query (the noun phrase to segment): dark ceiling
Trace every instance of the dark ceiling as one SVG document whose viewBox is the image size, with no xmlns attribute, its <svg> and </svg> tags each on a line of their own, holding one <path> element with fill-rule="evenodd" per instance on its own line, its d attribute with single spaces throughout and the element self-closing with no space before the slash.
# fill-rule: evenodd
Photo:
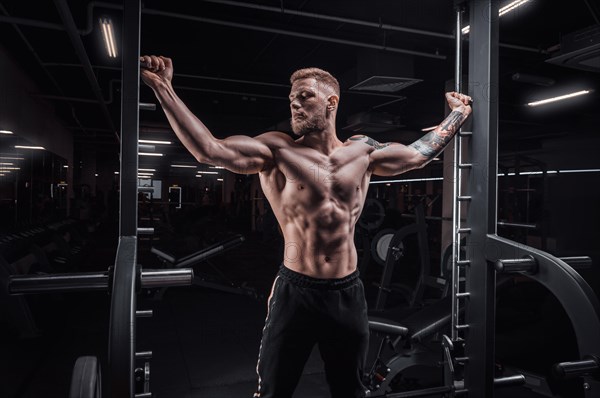
<svg viewBox="0 0 600 398">
<path fill-rule="evenodd" d="M 342 91 L 337 133 L 342 140 L 358 130 L 380 141 L 410 142 L 419 136 L 421 129 L 438 123 L 443 118 L 445 85 L 454 75 L 454 38 L 455 11 L 451 0 L 351 1 L 283 0 L 279 1 L 147 1 L 143 2 L 141 45 L 143 54 L 159 54 L 173 58 L 175 70 L 174 84 L 179 95 L 218 137 L 239 134 L 255 135 L 270 129 L 289 129 L 288 78 L 294 70 L 308 66 L 317 66 L 328 70 L 340 80 Z M 574 0 L 568 3 L 544 0 L 532 0 L 500 18 L 500 95 L 499 102 L 501 151 L 538 148 L 545 139 L 595 138 L 600 124 L 600 94 L 596 93 L 535 109 L 525 106 L 527 102 L 583 89 L 597 89 L 600 69 L 588 71 L 553 64 L 546 61 L 565 51 L 559 45 L 570 33 L 599 24 L 600 4 L 591 0 Z M 108 110 L 108 115 L 103 111 L 65 29 L 55 3 L 51 1 L 33 2 L 0 0 L 0 16 L 23 19 L 18 23 L 0 23 L 2 42 L 40 87 L 41 96 L 54 104 L 57 113 L 74 135 L 76 150 L 92 147 L 103 153 L 117 153 L 120 118 L 120 57 L 114 60 L 108 58 L 98 23 L 100 17 L 110 17 L 115 25 L 119 52 L 122 13 L 117 2 L 67 1 Z M 140 112 L 141 138 L 174 140 L 161 109 Z M 387 76 L 416 79 L 416 83 L 396 92 L 355 91 L 351 87 L 371 76 Z M 179 144 L 168 148 L 169 162 L 193 160 Z M 533 75 L 553 85 L 545 86 L 513 80 L 515 73 Z M 141 86 L 141 101 L 156 103 L 151 90 Z M 335 17 L 326 20 L 313 15 Z"/>
</svg>

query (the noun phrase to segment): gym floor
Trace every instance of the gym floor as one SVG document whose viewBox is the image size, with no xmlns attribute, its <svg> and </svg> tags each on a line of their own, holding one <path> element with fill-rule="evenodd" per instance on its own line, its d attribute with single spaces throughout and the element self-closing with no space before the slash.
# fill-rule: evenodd
<svg viewBox="0 0 600 398">
<path fill-rule="evenodd" d="M 163 292 L 146 292 L 138 296 L 138 309 L 153 309 L 153 318 L 138 319 L 137 351 L 152 350 L 151 371 L 151 390 L 154 397 L 183 398 L 208 398 L 251 397 L 256 386 L 255 366 L 266 309 L 265 299 L 279 264 L 273 242 L 254 235 L 246 235 L 247 242 L 212 261 L 235 284 L 245 281 L 263 297 L 258 299 L 199 287 L 171 288 Z M 6 379 L 0 382 L 0 396 L 8 398 L 67 397 L 73 364 L 78 356 L 93 355 L 100 357 L 103 368 L 107 369 L 106 351 L 110 298 L 104 293 L 73 293 L 31 296 L 29 301 L 41 334 L 28 339 L 17 339 L 4 330 L 0 349 L 3 353 L 0 372 Z M 316 349 L 307 363 L 294 397 L 324 398 L 329 396 L 318 352 Z M 112 261 L 116 245 L 113 228 L 105 226 L 94 234 L 95 243 L 87 264 L 88 270 L 103 270 Z M 512 388 L 498 391 L 497 397 L 525 398 L 542 396 L 524 389 Z M 139 261 L 149 268 L 160 266 L 155 258 L 142 248 Z M 203 265 L 195 270 L 202 273 L 211 267 Z"/>
</svg>

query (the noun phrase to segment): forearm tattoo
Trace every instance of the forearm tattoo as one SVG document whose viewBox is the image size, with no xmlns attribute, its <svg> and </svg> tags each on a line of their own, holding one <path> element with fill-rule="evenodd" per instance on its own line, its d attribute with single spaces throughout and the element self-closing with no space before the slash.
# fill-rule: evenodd
<svg viewBox="0 0 600 398">
<path fill-rule="evenodd" d="M 373 139 L 369 137 L 362 135 L 364 136 L 352 137 L 348 138 L 353 141 L 360 141 L 364 139 L 365 138 L 367 138 L 367 141 L 365 141 L 366 144 L 373 147 L 377 150 L 382 149 L 390 145 L 390 143 L 380 143 Z"/>
<path fill-rule="evenodd" d="M 460 127 L 465 119 L 465 117 L 461 111 L 452 111 L 440 125 L 440 127 L 430 132 L 410 145 L 418 151 L 424 156 L 428 158 L 432 158 L 439 154 L 453 137 Z"/>
</svg>

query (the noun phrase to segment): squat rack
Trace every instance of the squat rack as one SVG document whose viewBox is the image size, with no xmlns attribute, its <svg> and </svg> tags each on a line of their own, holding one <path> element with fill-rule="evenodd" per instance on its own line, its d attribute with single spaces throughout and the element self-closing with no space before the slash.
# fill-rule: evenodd
<svg viewBox="0 0 600 398">
<path fill-rule="evenodd" d="M 472 134 L 468 134 L 471 158 L 467 165 L 459 157 L 455 158 L 456 167 L 469 169 L 469 197 L 455 195 L 455 199 L 462 197 L 468 204 L 466 228 L 460 228 L 460 213 L 454 223 L 454 238 L 453 275 L 459 276 L 462 269 L 465 276 L 465 293 L 453 288 L 453 317 L 452 344 L 464 347 L 464 357 L 451 356 L 449 366 L 461 368 L 463 378 L 456 374 L 452 396 L 463 392 L 473 397 L 494 397 L 494 386 L 520 384 L 525 380 L 517 378 L 494 379 L 495 347 L 495 315 L 496 273 L 524 273 L 550 290 L 561 303 L 571 320 L 578 344 L 580 358 L 573 362 L 555 364 L 557 374 L 569 377 L 582 377 L 585 398 L 596 397 L 600 388 L 600 379 L 597 375 L 600 364 L 600 304 L 594 292 L 581 276 L 569 264 L 577 263 L 571 259 L 560 259 L 545 252 L 498 236 L 497 231 L 498 107 L 498 49 L 499 41 L 498 22 L 499 0 L 470 0 L 469 74 L 469 95 L 474 99 L 475 109 L 472 115 Z M 460 78 L 460 15 L 467 0 L 457 0 L 457 38 L 457 89 Z M 460 236 L 466 236 L 466 259 L 459 259 Z M 460 304 L 464 306 L 464 322 L 458 322 Z M 460 134 L 454 150 L 460 151 Z M 459 188 L 460 178 L 455 177 L 454 184 Z M 459 288 L 458 278 L 452 284 Z M 458 336 L 459 331 L 464 333 L 464 338 Z"/>
</svg>

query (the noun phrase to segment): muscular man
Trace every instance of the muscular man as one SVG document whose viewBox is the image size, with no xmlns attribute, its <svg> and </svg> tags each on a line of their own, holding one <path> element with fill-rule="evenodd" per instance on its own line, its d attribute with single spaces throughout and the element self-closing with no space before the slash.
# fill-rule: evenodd
<svg viewBox="0 0 600 398">
<path fill-rule="evenodd" d="M 175 93 L 171 84 L 173 69 L 170 58 L 152 56 L 142 56 L 142 80 L 152 88 L 177 136 L 199 162 L 222 166 L 235 173 L 249 174 L 258 173 L 262 189 L 280 225 L 284 238 L 284 257 L 270 295 L 257 366 L 258 386 L 254 398 L 290 398 L 293 393 L 312 348 L 317 344 L 325 366 L 326 378 L 334 398 L 363 397 L 365 392 L 362 377 L 369 335 L 366 305 L 362 283 L 358 277 L 356 251 L 353 238 L 355 225 L 361 213 L 372 175 L 393 176 L 425 165 L 441 152 L 470 113 L 469 97 L 458 93 L 447 93 L 446 98 L 452 111 L 442 123 L 419 140 L 408 146 L 397 143 L 380 143 L 364 135 L 354 136 L 343 142 L 336 135 L 335 120 L 340 97 L 339 83 L 328 72 L 315 68 L 300 69 L 291 76 L 292 87 L 289 95 L 292 128 L 298 139 L 274 130 L 255 137 L 236 135 L 221 139 L 215 138 L 204 124 L 196 118 Z"/>
</svg>

